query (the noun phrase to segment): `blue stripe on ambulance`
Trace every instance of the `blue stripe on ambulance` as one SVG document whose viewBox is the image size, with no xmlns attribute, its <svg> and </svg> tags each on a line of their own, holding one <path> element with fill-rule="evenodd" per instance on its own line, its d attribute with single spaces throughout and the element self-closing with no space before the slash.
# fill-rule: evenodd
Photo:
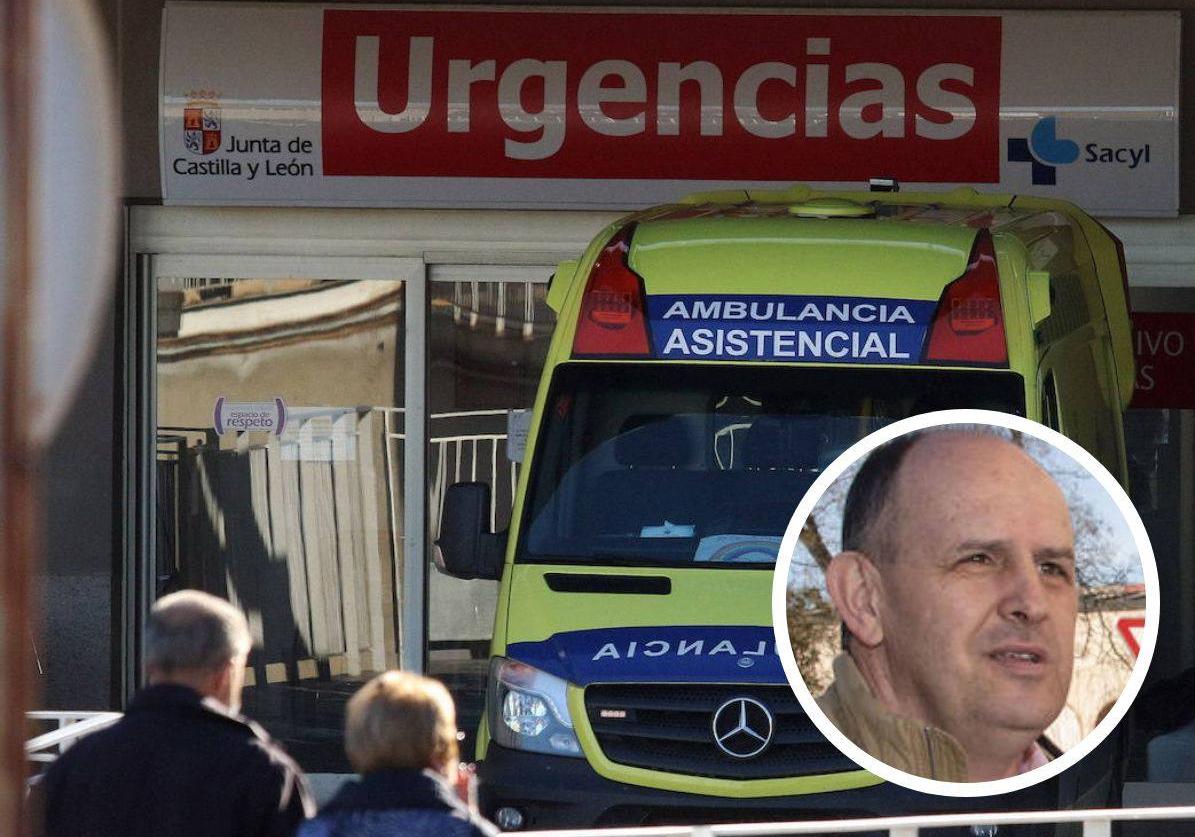
<svg viewBox="0 0 1195 837">
<path fill-rule="evenodd" d="M 507 648 L 507 656 L 581 686 L 597 682 L 655 682 L 783 684 L 787 681 L 775 649 L 774 633 L 770 627 L 740 626 L 659 626 L 591 629 L 558 633 L 543 641 L 510 643 Z"/>
<path fill-rule="evenodd" d="M 646 297 L 654 357 L 672 360 L 725 360 L 827 363 L 918 364 L 925 336 L 937 305 L 937 301 L 862 297 L 767 295 L 653 295 Z"/>
</svg>

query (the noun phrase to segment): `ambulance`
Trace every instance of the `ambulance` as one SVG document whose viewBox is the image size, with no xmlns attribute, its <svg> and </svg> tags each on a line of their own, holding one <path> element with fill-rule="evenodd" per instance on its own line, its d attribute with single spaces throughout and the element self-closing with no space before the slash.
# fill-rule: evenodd
<svg viewBox="0 0 1195 837">
<path fill-rule="evenodd" d="M 477 740 L 483 811 L 505 829 L 783 820 L 943 810 L 953 802 L 898 789 L 857 768 L 820 735 L 792 693 L 775 652 L 770 613 L 771 574 L 783 532 L 799 499 L 823 468 L 852 443 L 886 423 L 939 408 L 982 407 L 1027 416 L 1068 434 L 1124 480 L 1122 419 L 1134 378 L 1123 254 L 1118 241 L 1091 217 L 1065 201 L 958 190 L 946 193 L 830 192 L 799 186 L 784 190 L 703 193 L 632 215 L 602 231 L 578 261 L 561 264 L 547 294 L 559 316 L 537 397 L 509 532 L 490 532 L 490 486 L 465 482 L 449 489 L 442 518 L 438 561 L 455 577 L 501 579 L 485 714 Z M 1076 781 L 1075 768 L 1060 779 L 989 802 L 995 807 L 1036 808 L 1104 802 L 1102 771 Z"/>
</svg>

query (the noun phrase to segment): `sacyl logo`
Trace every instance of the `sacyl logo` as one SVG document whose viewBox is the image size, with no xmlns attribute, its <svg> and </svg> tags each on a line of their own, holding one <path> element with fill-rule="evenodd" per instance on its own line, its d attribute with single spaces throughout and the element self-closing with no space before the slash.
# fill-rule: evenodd
<svg viewBox="0 0 1195 837">
<path fill-rule="evenodd" d="M 1032 184 L 1037 185 L 1056 185 L 1056 166 L 1074 163 L 1079 157 L 1079 146 L 1071 140 L 1056 138 L 1056 117 L 1046 117 L 1038 121 L 1034 127 L 1029 138 L 1009 138 L 1008 143 L 1008 158 L 1010 162 L 1027 162 L 1031 164 Z"/>
<path fill-rule="evenodd" d="M 1031 178 L 1034 185 L 1055 185 L 1057 167 L 1078 162 L 1082 150 L 1082 162 L 1090 164 L 1108 164 L 1126 167 L 1131 170 L 1150 163 L 1150 145 L 1132 146 L 1109 146 L 1098 143 L 1087 143 L 1081 148 L 1075 141 L 1058 137 L 1056 117 L 1050 116 L 1038 120 L 1028 138 L 1009 138 L 1007 146 L 1008 160 L 1012 162 L 1022 162 L 1031 164 Z"/>
</svg>

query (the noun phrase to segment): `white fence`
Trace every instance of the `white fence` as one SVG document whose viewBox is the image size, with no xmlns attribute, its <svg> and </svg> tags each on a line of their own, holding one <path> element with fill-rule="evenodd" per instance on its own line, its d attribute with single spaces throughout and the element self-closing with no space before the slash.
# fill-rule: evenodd
<svg viewBox="0 0 1195 837">
<path fill-rule="evenodd" d="M 434 539 L 438 534 L 438 526 L 447 486 L 463 480 L 484 481 L 491 487 L 490 525 L 492 529 L 497 527 L 500 506 L 507 514 L 513 503 L 518 477 L 518 463 L 507 460 L 505 447 L 508 409 L 433 413 L 429 417 L 429 491 L 427 502 L 431 512 L 430 529 Z M 401 537 L 401 511 L 395 500 L 403 494 L 398 488 L 403 477 L 398 463 L 407 437 L 402 428 L 405 408 L 372 407 L 373 411 L 382 414 L 387 469 L 390 523 L 396 544 Z M 444 432 L 441 428 L 453 420 L 461 420 L 474 426 L 464 433 Z M 487 430 L 479 430 L 477 425 L 485 425 Z"/>
<path fill-rule="evenodd" d="M 121 713 L 113 712 L 69 711 L 30 711 L 25 714 L 30 721 L 56 724 L 56 728 L 28 740 L 25 745 L 26 757 L 33 762 L 47 763 L 52 761 L 79 738 L 115 723 L 121 717 Z"/>
</svg>

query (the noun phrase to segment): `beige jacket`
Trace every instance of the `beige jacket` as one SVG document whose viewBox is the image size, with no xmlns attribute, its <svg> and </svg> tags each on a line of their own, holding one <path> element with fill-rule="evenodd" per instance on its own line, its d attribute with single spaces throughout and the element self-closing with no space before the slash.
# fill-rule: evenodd
<svg viewBox="0 0 1195 837">
<path fill-rule="evenodd" d="M 850 655 L 844 651 L 834 660 L 833 667 L 835 681 L 817 701 L 819 707 L 845 736 L 863 750 L 887 765 L 911 774 L 941 781 L 967 782 L 967 764 L 965 751 L 955 738 L 941 730 L 912 719 L 894 715 L 874 697 Z"/>
</svg>

